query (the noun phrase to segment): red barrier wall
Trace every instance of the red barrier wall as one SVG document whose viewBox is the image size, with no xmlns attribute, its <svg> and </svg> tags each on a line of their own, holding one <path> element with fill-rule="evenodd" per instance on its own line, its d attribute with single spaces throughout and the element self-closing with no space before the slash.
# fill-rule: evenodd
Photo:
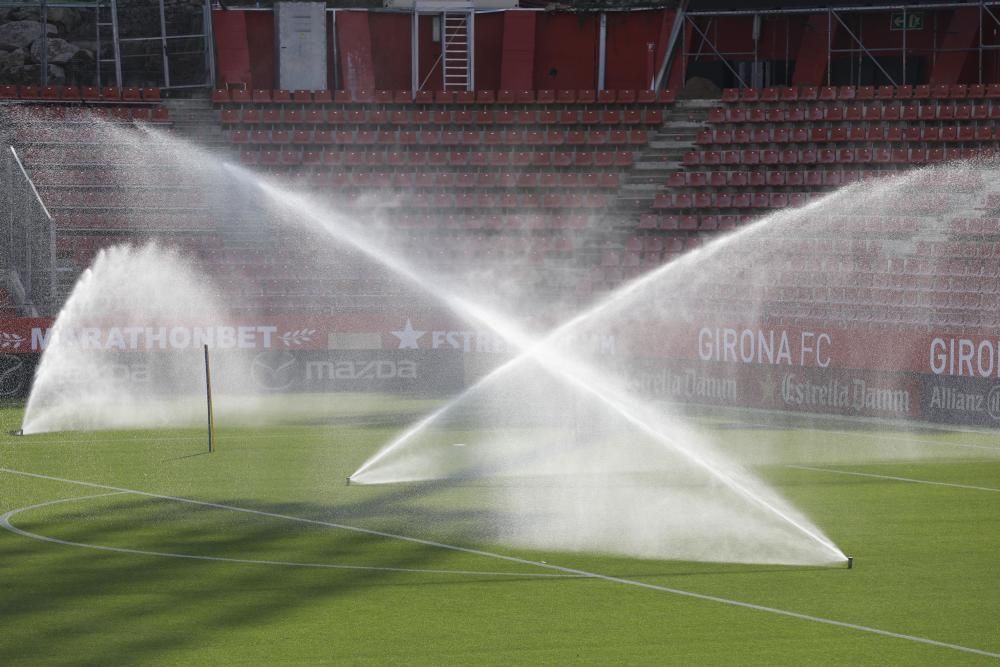
<svg viewBox="0 0 1000 667">
<path fill-rule="evenodd" d="M 346 90 L 375 90 L 376 82 L 372 52 L 371 34 L 369 28 L 369 13 L 365 11 L 340 11 L 336 18 L 338 50 L 340 54 L 340 79 L 342 88 Z"/>
<path fill-rule="evenodd" d="M 649 44 L 655 51 L 660 35 L 665 11 L 653 11 L 618 13 L 609 13 L 607 19 L 605 89 L 647 89 L 655 71 L 649 71 L 657 63 L 648 61 Z"/>
<path fill-rule="evenodd" d="M 479 89 L 596 88 L 600 16 L 595 13 L 513 11 L 476 14 L 476 82 Z M 762 17 L 758 41 L 752 40 L 753 20 L 749 15 L 698 19 L 699 26 L 722 52 L 746 52 L 728 56 L 731 61 L 752 61 L 755 47 L 759 60 L 796 61 L 791 83 L 824 85 L 828 67 L 825 47 L 830 19 L 826 12 L 806 15 Z M 339 10 L 337 14 L 340 87 L 397 89 L 410 87 L 410 14 Z M 980 77 L 979 60 L 973 52 L 941 51 L 971 47 L 977 43 L 978 23 L 977 8 L 923 10 L 924 28 L 905 32 L 911 77 L 925 64 L 921 75 L 939 83 L 977 83 Z M 673 18 L 673 10 L 607 12 L 608 32 L 605 87 L 643 89 L 662 63 Z M 243 81 L 258 89 L 275 85 L 273 15 L 267 11 L 218 10 L 213 13 L 220 83 Z M 848 30 L 862 38 L 867 47 L 889 60 L 900 56 L 885 50 L 903 46 L 904 32 L 891 29 L 892 12 L 841 13 L 846 29 L 833 17 L 832 45 L 836 49 L 855 49 L 859 46 Z M 426 90 L 441 88 L 440 43 L 432 40 L 432 16 L 420 17 L 420 78 Z M 833 69 L 843 77 L 859 68 L 873 69 L 865 57 L 843 53 L 834 55 Z M 685 27 L 688 48 L 702 63 L 719 60 L 692 28 Z M 985 83 L 1000 79 L 1000 51 L 987 51 L 983 58 L 982 76 Z M 679 57 L 670 78 L 671 88 L 683 85 L 678 76 L 684 65 Z M 983 38 L 986 45 L 1000 45 L 1000 38 L 990 30 Z M 648 44 L 654 44 L 652 62 Z"/>
<path fill-rule="evenodd" d="M 411 15 L 397 13 L 379 13 L 371 12 L 368 17 L 372 45 L 378 45 L 371 50 L 374 79 L 374 88 L 395 90 L 411 88 L 410 52 L 411 48 Z"/>
<path fill-rule="evenodd" d="M 536 31 L 536 12 L 526 11 L 509 11 L 503 13 L 501 68 L 500 88 L 514 90 L 532 89 L 534 67 Z"/>
<path fill-rule="evenodd" d="M 480 13 L 475 16 L 475 83 L 477 89 L 496 90 L 504 87 L 501 83 L 501 73 L 505 26 L 504 19 L 504 13 Z"/>
<path fill-rule="evenodd" d="M 534 74 L 534 89 L 595 89 L 596 83 L 599 20 L 595 14 L 579 14 L 545 13 L 538 16 Z"/>
<path fill-rule="evenodd" d="M 216 51 L 217 85 L 224 86 L 228 84 L 242 83 L 249 86 L 252 78 L 247 35 L 246 12 L 238 11 L 214 11 L 212 17 Z"/>
<path fill-rule="evenodd" d="M 251 88 L 274 88 L 276 79 L 275 62 L 275 42 L 273 12 L 246 12 L 247 44 L 253 46 L 249 50 L 252 83 Z"/>
</svg>

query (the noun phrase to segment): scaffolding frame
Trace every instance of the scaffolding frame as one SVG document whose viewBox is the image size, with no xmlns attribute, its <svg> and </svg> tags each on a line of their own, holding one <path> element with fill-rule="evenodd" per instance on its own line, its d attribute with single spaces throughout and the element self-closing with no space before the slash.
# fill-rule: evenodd
<svg viewBox="0 0 1000 667">
<path fill-rule="evenodd" d="M 739 87 L 754 87 L 754 81 L 747 82 L 730 60 L 741 56 L 740 62 L 752 62 L 752 73 L 759 70 L 759 39 L 753 39 L 754 49 L 749 51 L 722 51 L 717 47 L 717 17 L 753 17 L 754 33 L 759 36 L 761 21 L 767 18 L 785 17 L 785 62 L 791 61 L 789 40 L 788 17 L 825 14 L 827 19 L 826 60 L 827 65 L 826 84 L 831 81 L 834 56 L 847 54 L 856 57 L 856 67 L 852 57 L 851 79 L 860 76 L 863 62 L 870 61 L 892 85 L 907 81 L 907 56 L 910 51 L 907 44 L 907 15 L 912 12 L 927 13 L 933 17 L 931 55 L 932 68 L 938 54 L 961 52 L 978 54 L 978 83 L 983 84 L 984 54 L 1000 50 L 1000 43 L 986 43 L 983 38 L 984 29 L 993 26 L 1000 27 L 1000 0 L 973 0 L 964 2 L 945 2 L 911 5 L 905 3 L 877 6 L 860 6 L 772 9 L 724 10 L 688 10 L 678 19 L 685 29 L 681 35 L 682 79 L 686 82 L 688 63 L 700 59 L 707 48 L 732 74 Z M 978 44 L 965 48 L 946 48 L 938 45 L 938 10 L 978 8 Z M 875 46 L 867 44 L 864 37 L 864 18 L 866 14 L 884 14 L 891 12 L 902 12 L 901 46 Z M 897 81 L 883 66 L 878 57 L 898 55 L 901 61 L 901 81 Z M 845 48 L 833 48 L 833 26 L 845 31 L 853 45 Z M 857 31 L 849 25 L 853 16 L 857 16 Z M 662 77 L 658 77 L 657 88 L 662 87 Z M 713 38 L 713 26 L 716 32 Z"/>
<path fill-rule="evenodd" d="M 112 85 L 119 87 L 123 85 L 122 65 L 124 61 L 133 58 L 148 58 L 146 54 L 130 55 L 121 53 L 123 45 L 147 42 L 158 43 L 162 67 L 163 79 L 159 87 L 167 90 L 174 89 L 211 88 L 215 80 L 214 40 L 211 18 L 211 0 L 202 0 L 202 32 L 187 34 L 170 34 L 166 19 L 165 0 L 156 0 L 159 14 L 159 29 L 156 35 L 137 37 L 121 37 L 119 30 L 119 0 L 37 0 L 33 3 L 28 0 L 0 0 L 0 8 L 37 8 L 43 25 L 47 23 L 47 10 L 56 8 L 85 10 L 94 12 L 94 20 L 97 51 L 94 55 L 94 80 L 97 86 Z M 179 56 L 200 56 L 204 59 L 205 81 L 193 83 L 178 83 L 176 76 L 172 80 L 170 72 L 170 60 Z M 48 60 L 48 33 L 44 29 L 40 35 L 42 59 L 38 84 L 42 86 L 49 85 Z M 170 45 L 173 40 L 201 39 L 202 49 L 170 52 Z M 102 59 L 102 49 L 109 40 L 111 44 L 112 57 Z M 106 64 L 113 68 L 113 82 L 103 75 L 102 68 Z M 111 29 L 108 38 L 102 37 L 102 27 Z M 102 10 L 107 13 L 106 20 L 102 20 Z"/>
<path fill-rule="evenodd" d="M 6 233 L 2 235 L 3 252 L 0 261 L 3 265 L 3 274 L 0 281 L 8 290 L 14 301 L 19 316 L 34 317 L 54 315 L 56 304 L 56 268 L 55 223 L 13 146 L 8 146 L 0 155 L 0 169 L 4 182 L 0 192 L 0 209 L 5 212 Z"/>
<path fill-rule="evenodd" d="M 466 49 L 464 70 L 466 80 L 453 82 L 465 90 L 475 90 L 475 10 L 474 3 L 468 0 L 414 0 L 412 9 L 408 11 L 411 17 L 411 91 L 414 96 L 423 89 L 432 74 L 441 66 L 443 87 L 452 90 L 458 89 L 448 87 L 449 41 L 464 36 Z M 419 21 L 421 15 L 435 16 L 440 22 L 439 33 L 442 52 L 428 70 L 426 75 L 421 81 L 419 55 L 420 50 Z M 446 22 L 449 17 L 465 16 L 465 33 L 450 35 L 446 29 Z"/>
</svg>

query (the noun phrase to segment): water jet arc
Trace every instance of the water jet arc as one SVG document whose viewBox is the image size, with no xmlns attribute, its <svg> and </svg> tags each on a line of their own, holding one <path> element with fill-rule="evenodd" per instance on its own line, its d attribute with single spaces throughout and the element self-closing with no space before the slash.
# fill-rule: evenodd
<svg viewBox="0 0 1000 667">
<path fill-rule="evenodd" d="M 847 557 L 831 542 L 799 522 L 696 453 L 660 432 L 627 406 L 627 400 L 599 387 L 600 382 L 582 362 L 554 352 L 549 343 L 584 322 L 609 308 L 617 300 L 627 296 L 676 267 L 669 264 L 652 271 L 627 284 L 590 309 L 573 318 L 540 340 L 533 339 L 507 318 L 456 296 L 429 276 L 420 274 L 408 263 L 381 247 L 376 247 L 368 241 L 317 214 L 304 197 L 281 191 L 262 179 L 254 178 L 252 182 L 272 200 L 290 207 L 307 219 L 311 220 L 339 240 L 361 251 L 375 261 L 409 280 L 441 301 L 460 315 L 485 325 L 521 351 L 519 355 L 493 371 L 471 389 L 481 385 L 486 379 L 495 378 L 524 359 L 532 359 L 573 386 L 596 398 L 609 409 L 659 443 L 691 462 L 740 496 L 793 527 L 797 531 L 835 556 L 842 563 Z M 350 476 L 349 481 L 363 484 L 365 473 L 389 451 L 431 423 L 452 404 L 448 404 L 421 421 Z M 242 168 L 226 165 L 237 173 L 248 174 Z"/>
</svg>

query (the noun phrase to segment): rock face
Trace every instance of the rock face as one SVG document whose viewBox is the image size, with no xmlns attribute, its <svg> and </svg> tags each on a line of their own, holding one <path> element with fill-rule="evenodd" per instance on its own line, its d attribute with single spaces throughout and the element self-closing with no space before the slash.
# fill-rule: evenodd
<svg viewBox="0 0 1000 667">
<path fill-rule="evenodd" d="M 77 46 L 63 39 L 55 37 L 50 37 L 47 41 L 47 62 L 51 64 L 63 64 L 71 60 L 81 49 Z M 43 40 L 37 38 L 31 45 L 29 52 L 32 60 L 36 62 L 41 63 L 43 59 Z"/>
<path fill-rule="evenodd" d="M 42 24 L 37 21 L 25 20 L 9 21 L 0 26 L 0 50 L 6 51 L 16 49 L 23 49 L 28 47 L 42 35 Z M 46 32 L 50 34 L 57 34 L 57 27 L 51 24 L 46 24 Z"/>
<path fill-rule="evenodd" d="M 0 84 L 42 84 L 42 60 L 48 63 L 48 85 L 97 85 L 97 39 L 96 12 L 90 7 L 48 7 L 44 15 L 36 4 L 0 8 Z M 162 47 L 158 39 L 127 42 L 130 59 L 123 62 L 123 86 L 162 86 Z M 141 38 L 160 37 L 159 0 L 129 0 L 118 4 L 120 38 Z M 202 34 L 205 0 L 163 0 L 168 35 Z M 206 80 L 204 57 L 185 55 L 171 58 L 170 74 L 173 83 L 195 84 Z M 203 47 L 200 38 L 171 42 L 177 50 L 198 51 Z M 113 47 L 107 35 L 102 35 L 100 58 L 113 59 Z M 107 62 L 102 67 L 102 84 L 107 85 L 114 69 Z"/>
</svg>

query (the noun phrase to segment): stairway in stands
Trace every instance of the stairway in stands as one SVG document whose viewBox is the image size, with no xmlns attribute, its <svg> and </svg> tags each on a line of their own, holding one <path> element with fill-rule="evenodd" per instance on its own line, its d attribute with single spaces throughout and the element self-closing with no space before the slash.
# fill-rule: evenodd
<svg viewBox="0 0 1000 667">
<path fill-rule="evenodd" d="M 213 215 L 219 246 L 213 257 L 213 264 L 223 268 L 220 274 L 230 273 L 237 274 L 233 281 L 244 282 L 239 276 L 247 264 L 260 263 L 274 244 L 273 234 L 268 231 L 269 227 L 250 208 L 227 200 L 213 207 Z M 238 164 L 238 151 L 233 149 L 228 136 L 220 126 L 218 114 L 207 94 L 186 98 L 176 98 L 165 100 L 165 105 L 169 107 L 172 124 L 171 133 L 178 138 L 233 164 Z M 242 304 L 233 303 L 234 310 L 239 310 Z M 248 294 L 252 301 L 256 294 Z"/>
<path fill-rule="evenodd" d="M 636 154 L 635 163 L 626 175 L 617 197 L 616 211 L 631 222 L 633 227 L 639 213 L 647 211 L 651 206 L 656 193 L 662 192 L 670 174 L 680 168 L 683 155 L 694 147 L 697 132 L 705 127 L 710 109 L 718 105 L 717 100 L 698 100 L 678 100 L 670 107 L 665 108 L 663 124 L 651 133 L 649 144 Z"/>
<path fill-rule="evenodd" d="M 228 138 L 219 126 L 217 115 L 207 94 L 188 98 L 172 98 L 163 100 L 163 105 L 167 107 L 172 124 L 172 131 L 177 137 L 203 148 L 223 150 L 228 154 L 233 153 L 229 148 Z"/>
</svg>

